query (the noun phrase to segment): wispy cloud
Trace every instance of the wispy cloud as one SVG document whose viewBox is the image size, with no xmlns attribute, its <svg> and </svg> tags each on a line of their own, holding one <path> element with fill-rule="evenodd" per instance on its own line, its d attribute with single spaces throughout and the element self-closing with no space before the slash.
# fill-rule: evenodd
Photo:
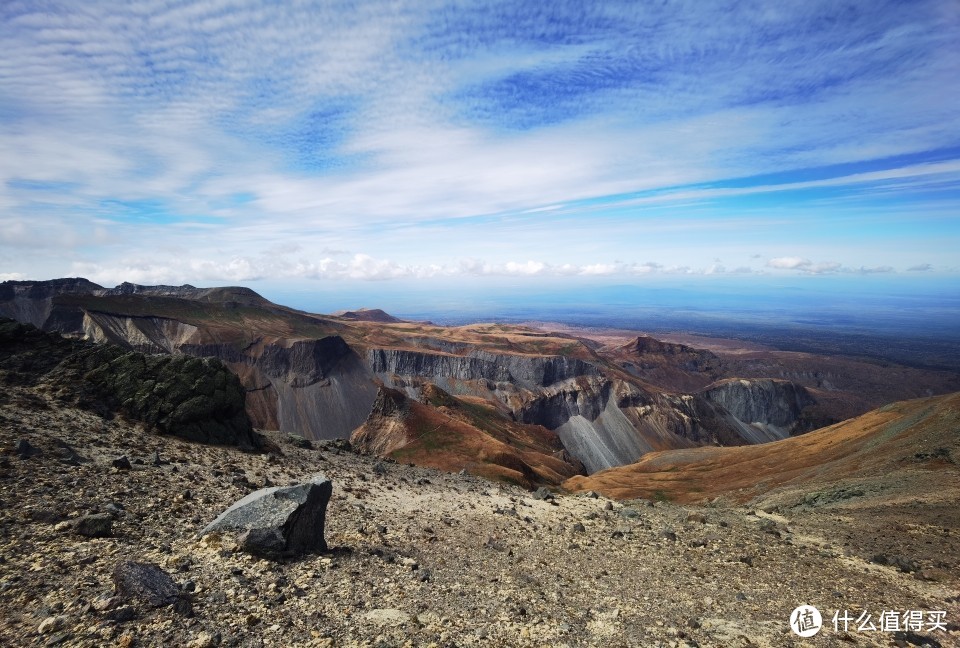
<svg viewBox="0 0 960 648">
<path fill-rule="evenodd" d="M 83 271 L 117 280 L 392 279 L 455 275 L 636 277 L 661 273 L 746 274 L 763 271 L 821 274 L 894 268 L 951 268 L 951 247 L 926 244 L 960 240 L 955 218 L 960 173 L 960 87 L 955 83 L 960 57 L 960 19 L 950 3 L 935 0 L 842 7 L 826 1 L 771 7 L 739 3 L 555 3 L 542 7 L 510 2 L 332 2 L 303 7 L 248 0 L 33 3 L 14 0 L 0 7 L 0 252 L 11 273 L 52 276 Z M 857 247 L 831 242 L 853 213 L 885 213 L 885 226 L 867 231 Z M 919 213 L 927 215 L 910 249 L 889 252 Z M 779 255 L 783 249 L 830 262 Z"/>
</svg>

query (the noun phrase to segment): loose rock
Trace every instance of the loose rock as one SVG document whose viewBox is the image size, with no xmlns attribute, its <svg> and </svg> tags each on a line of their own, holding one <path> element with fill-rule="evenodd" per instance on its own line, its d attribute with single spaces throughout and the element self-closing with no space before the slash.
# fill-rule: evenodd
<svg viewBox="0 0 960 648">
<path fill-rule="evenodd" d="M 317 475 L 308 482 L 288 487 L 273 487 L 258 490 L 239 500 L 201 531 L 201 536 L 216 532 L 238 532 L 242 534 L 241 549 L 251 553 L 272 556 L 298 555 L 315 551 L 325 551 L 327 546 L 324 536 L 325 513 L 332 491 L 332 483 L 322 475 Z"/>
</svg>

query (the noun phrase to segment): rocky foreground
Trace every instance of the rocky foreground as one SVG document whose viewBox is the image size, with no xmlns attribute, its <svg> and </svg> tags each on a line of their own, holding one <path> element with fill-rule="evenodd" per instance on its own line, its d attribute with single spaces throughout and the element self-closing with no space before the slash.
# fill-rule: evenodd
<svg viewBox="0 0 960 648">
<path fill-rule="evenodd" d="M 934 551 L 912 554 L 910 549 L 959 534 L 954 516 L 925 529 L 904 526 L 885 561 L 863 554 L 893 529 L 853 509 L 811 508 L 792 517 L 718 503 L 704 508 L 643 500 L 616 502 L 588 494 L 547 496 L 465 475 L 450 474 L 358 456 L 331 441 L 313 447 L 284 435 L 268 436 L 266 453 L 199 444 L 145 431 L 142 425 L 69 407 L 38 390 L 9 386 L 0 401 L 0 645 L 125 646 L 821 646 L 960 645 L 957 576 L 938 572 Z M 326 520 L 328 552 L 279 562 L 246 555 L 230 535 L 197 536 L 199 531 L 233 502 L 263 485 L 292 485 L 321 471 L 334 482 Z M 128 561 L 156 564 L 180 590 L 157 606 L 118 595 L 114 571 Z M 882 631 L 878 619 L 883 611 L 943 611 L 947 629 Z M 825 626 L 815 638 L 801 639 L 790 630 L 787 617 L 800 604 L 818 606 Z M 833 629 L 832 614 L 845 609 L 854 617 L 870 612 L 877 630 Z"/>
</svg>

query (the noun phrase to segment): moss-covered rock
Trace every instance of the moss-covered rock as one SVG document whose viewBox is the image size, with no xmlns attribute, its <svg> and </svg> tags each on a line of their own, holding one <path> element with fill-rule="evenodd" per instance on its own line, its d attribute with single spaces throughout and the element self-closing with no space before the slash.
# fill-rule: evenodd
<svg viewBox="0 0 960 648">
<path fill-rule="evenodd" d="M 245 409 L 245 391 L 237 376 L 217 359 L 162 355 L 147 355 L 110 345 L 97 345 L 42 332 L 31 326 L 0 320 L 0 371 L 5 381 L 32 384 L 45 381 L 63 398 L 107 416 L 116 411 L 154 426 L 159 432 L 201 442 L 259 447 L 259 436 L 254 433 Z"/>
</svg>

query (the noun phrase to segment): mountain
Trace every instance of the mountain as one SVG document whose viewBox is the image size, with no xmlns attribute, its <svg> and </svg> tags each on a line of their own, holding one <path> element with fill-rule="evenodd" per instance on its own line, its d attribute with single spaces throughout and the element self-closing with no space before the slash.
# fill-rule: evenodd
<svg viewBox="0 0 960 648">
<path fill-rule="evenodd" d="M 558 485 L 565 479 L 583 471 L 583 466 L 566 452 L 558 436 L 542 426 L 518 423 L 482 399 L 457 399 L 433 384 L 423 389 L 420 401 L 410 399 L 402 392 L 384 387 L 380 389 L 371 412 L 364 424 L 355 430 L 349 440 L 356 451 L 451 472 L 466 470 L 473 474 L 532 488 L 541 484 Z"/>
<path fill-rule="evenodd" d="M 372 309 L 362 308 L 355 311 L 344 310 L 335 312 L 334 315 L 342 319 L 354 321 L 362 321 L 388 323 L 400 323 L 405 321 L 390 315 L 381 309 Z"/>
<path fill-rule="evenodd" d="M 347 439 L 358 430 L 362 448 L 390 456 L 406 444 L 405 461 L 498 474 L 523 483 L 554 483 L 580 470 L 590 473 L 633 462 L 648 452 L 711 445 L 741 445 L 784 439 L 868 410 L 873 401 L 859 395 L 861 365 L 843 365 L 834 373 L 821 373 L 827 358 L 791 356 L 789 364 L 771 355 L 745 359 L 640 335 L 628 344 L 606 345 L 591 338 L 516 325 L 480 324 L 452 327 L 402 321 L 375 310 L 344 312 L 339 316 L 315 315 L 275 304 L 246 288 L 197 288 L 193 286 L 141 286 L 125 283 L 109 290 L 82 279 L 0 283 L 0 313 L 51 331 L 147 353 L 217 358 L 239 377 L 246 391 L 246 411 L 255 428 L 295 433 L 312 440 Z M 903 368 L 874 366 L 868 381 L 874 393 L 882 386 L 886 395 L 918 389 L 946 391 L 958 378 Z M 409 423 L 397 424 L 382 407 L 401 396 L 402 411 L 414 413 L 411 421 L 434 421 L 444 432 L 445 456 L 429 452 Z M 494 460 L 476 461 L 479 454 Z"/>
</svg>

